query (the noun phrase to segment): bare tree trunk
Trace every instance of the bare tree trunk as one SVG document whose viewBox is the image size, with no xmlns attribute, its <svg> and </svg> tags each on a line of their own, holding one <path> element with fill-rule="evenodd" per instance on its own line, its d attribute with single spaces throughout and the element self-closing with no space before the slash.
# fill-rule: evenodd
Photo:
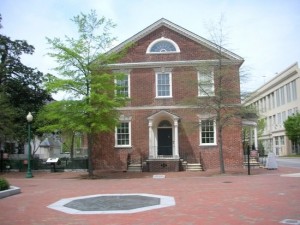
<svg viewBox="0 0 300 225">
<path fill-rule="evenodd" d="M 74 153 L 74 144 L 75 136 L 75 132 L 72 132 L 71 144 L 70 149 L 70 155 L 71 161 L 73 161 Z"/>
<path fill-rule="evenodd" d="M 92 177 L 93 175 L 93 164 L 92 160 L 93 144 L 93 135 L 91 134 L 87 134 L 88 144 L 88 171 L 89 177 Z"/>
<path fill-rule="evenodd" d="M 218 133 L 218 137 L 219 141 L 218 139 L 219 147 L 219 152 L 220 168 L 220 173 L 225 173 L 224 157 L 223 156 L 223 144 L 222 133 L 222 129 L 219 128 Z"/>
</svg>

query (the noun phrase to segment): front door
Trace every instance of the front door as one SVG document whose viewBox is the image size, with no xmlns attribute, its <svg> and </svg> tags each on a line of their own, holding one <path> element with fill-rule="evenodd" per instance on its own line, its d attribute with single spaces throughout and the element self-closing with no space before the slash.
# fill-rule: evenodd
<svg viewBox="0 0 300 225">
<path fill-rule="evenodd" d="M 173 154 L 172 149 L 172 128 L 158 128 L 158 155 L 171 155 Z"/>
</svg>

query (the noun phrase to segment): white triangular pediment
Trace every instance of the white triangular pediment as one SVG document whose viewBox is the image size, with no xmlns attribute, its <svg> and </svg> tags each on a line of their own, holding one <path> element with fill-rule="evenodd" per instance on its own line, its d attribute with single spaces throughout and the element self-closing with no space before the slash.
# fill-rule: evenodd
<svg viewBox="0 0 300 225">
<path fill-rule="evenodd" d="M 175 121 L 179 120 L 179 117 L 175 115 L 164 110 L 160 111 L 154 114 L 149 117 L 148 116 L 148 120 L 154 120 L 158 118 L 172 118 L 174 122 Z"/>
</svg>

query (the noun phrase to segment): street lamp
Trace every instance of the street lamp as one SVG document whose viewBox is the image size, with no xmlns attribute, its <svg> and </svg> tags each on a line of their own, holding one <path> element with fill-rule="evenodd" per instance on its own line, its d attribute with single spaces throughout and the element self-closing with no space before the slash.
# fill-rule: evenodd
<svg viewBox="0 0 300 225">
<path fill-rule="evenodd" d="M 32 178 L 33 176 L 31 170 L 31 145 L 30 141 L 31 143 L 30 127 L 31 123 L 33 119 L 33 117 L 30 111 L 27 116 L 26 117 L 26 118 L 28 122 L 28 160 L 27 164 L 28 166 L 27 171 L 26 178 Z"/>
</svg>

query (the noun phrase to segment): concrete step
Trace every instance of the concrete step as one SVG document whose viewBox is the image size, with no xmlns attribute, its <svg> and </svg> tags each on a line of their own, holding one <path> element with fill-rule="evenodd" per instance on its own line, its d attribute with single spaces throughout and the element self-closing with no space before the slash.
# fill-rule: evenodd
<svg viewBox="0 0 300 225">
<path fill-rule="evenodd" d="M 187 169 L 185 170 L 190 171 L 203 171 L 202 165 L 199 163 L 187 163 Z"/>
<path fill-rule="evenodd" d="M 127 171 L 130 172 L 142 172 L 142 168 L 141 164 L 129 164 Z"/>
</svg>

